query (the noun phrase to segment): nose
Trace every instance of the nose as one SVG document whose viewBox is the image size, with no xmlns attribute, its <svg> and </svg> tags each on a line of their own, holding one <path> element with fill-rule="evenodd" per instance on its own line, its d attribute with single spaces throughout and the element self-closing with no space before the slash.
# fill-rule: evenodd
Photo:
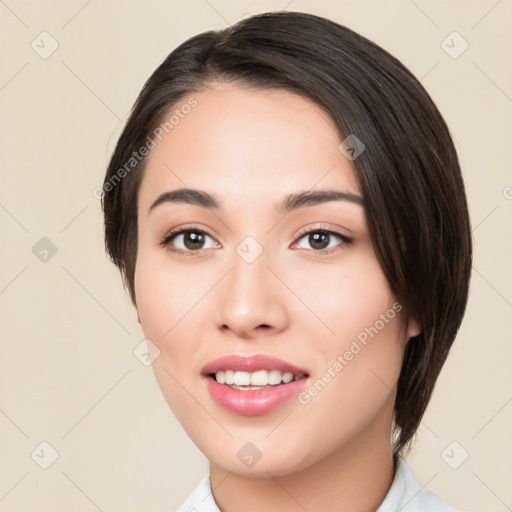
<svg viewBox="0 0 512 512">
<path fill-rule="evenodd" d="M 250 339 L 273 335 L 283 331 L 287 327 L 289 320 L 286 302 L 290 297 L 286 295 L 286 289 L 275 275 L 275 271 L 271 271 L 267 266 L 267 260 L 265 250 L 255 261 L 249 263 L 235 253 L 232 262 L 232 268 L 228 274 L 217 286 L 215 292 L 215 320 L 218 328 L 238 338 Z"/>
</svg>

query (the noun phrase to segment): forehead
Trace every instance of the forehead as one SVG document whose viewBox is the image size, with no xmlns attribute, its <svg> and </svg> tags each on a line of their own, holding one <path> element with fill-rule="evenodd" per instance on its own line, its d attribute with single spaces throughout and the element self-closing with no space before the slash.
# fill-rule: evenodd
<svg viewBox="0 0 512 512">
<path fill-rule="evenodd" d="M 274 203 L 284 195 L 300 190 L 335 188 L 344 192 L 360 196 L 360 191 L 351 162 L 337 149 L 342 139 L 333 120 L 322 108 L 306 98 L 285 90 L 256 89 L 220 83 L 213 85 L 202 92 L 192 93 L 173 106 L 170 113 L 174 112 L 193 98 L 195 106 L 179 116 L 163 135 L 148 157 L 140 191 L 140 204 L 149 208 L 149 201 L 165 190 L 180 188 L 198 188 L 211 191 L 220 197 L 227 196 L 258 206 L 268 201 Z"/>
</svg>

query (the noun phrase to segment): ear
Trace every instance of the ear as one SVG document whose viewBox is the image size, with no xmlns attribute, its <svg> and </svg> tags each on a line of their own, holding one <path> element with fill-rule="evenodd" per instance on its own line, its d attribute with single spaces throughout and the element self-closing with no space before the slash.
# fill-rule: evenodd
<svg viewBox="0 0 512 512">
<path fill-rule="evenodd" d="M 421 333 L 421 329 L 417 321 L 413 318 L 411 318 L 408 323 L 407 326 L 407 338 L 406 336 L 407 341 L 411 338 L 420 334 Z"/>
</svg>

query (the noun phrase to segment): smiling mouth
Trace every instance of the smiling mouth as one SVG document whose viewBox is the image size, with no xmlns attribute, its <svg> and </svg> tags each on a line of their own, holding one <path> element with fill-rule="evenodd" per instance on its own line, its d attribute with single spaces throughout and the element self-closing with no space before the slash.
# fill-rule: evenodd
<svg viewBox="0 0 512 512">
<path fill-rule="evenodd" d="M 307 378 L 309 374 L 294 374 L 290 372 L 282 372 L 279 370 L 261 370 L 252 372 L 229 370 L 221 370 L 211 374 L 208 376 L 220 384 L 223 384 L 233 389 L 245 391 L 270 388 L 293 382 L 302 379 Z"/>
<path fill-rule="evenodd" d="M 219 405 L 231 412 L 245 416 L 254 416 L 267 414 L 288 402 L 302 390 L 307 384 L 309 374 L 302 369 L 286 363 L 273 360 L 262 367 L 263 362 L 256 363 L 255 360 L 246 359 L 241 361 L 231 358 L 231 361 L 225 361 L 222 365 L 217 362 L 206 368 L 203 374 L 210 394 Z M 279 370 L 274 367 L 278 365 L 282 366 Z M 252 371 L 246 371 L 249 367 Z"/>
<path fill-rule="evenodd" d="M 279 358 L 264 354 L 249 355 L 231 354 L 217 359 L 207 364 L 201 371 L 211 397 L 223 408 L 238 415 L 249 416 L 264 415 L 284 405 L 303 390 L 309 379 L 310 374 L 304 367 L 300 367 Z"/>
</svg>

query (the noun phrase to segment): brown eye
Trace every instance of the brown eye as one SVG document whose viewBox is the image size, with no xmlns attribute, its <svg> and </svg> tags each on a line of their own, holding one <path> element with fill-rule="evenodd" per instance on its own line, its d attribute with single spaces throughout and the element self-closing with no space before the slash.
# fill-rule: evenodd
<svg viewBox="0 0 512 512">
<path fill-rule="evenodd" d="M 314 233 L 309 233 L 308 237 L 308 241 L 313 249 L 320 250 L 326 249 L 329 244 L 330 239 L 330 235 L 328 233 L 320 232 L 312 232 Z"/>
<path fill-rule="evenodd" d="M 215 243 L 211 237 L 204 231 L 196 229 L 183 229 L 171 233 L 163 239 L 160 245 L 167 246 L 174 251 L 183 253 L 199 251 L 200 250 L 215 247 Z M 208 247 L 208 238 L 213 242 Z"/>
<path fill-rule="evenodd" d="M 304 231 L 299 237 L 299 241 L 297 244 L 300 249 L 307 249 L 315 251 L 326 251 L 330 252 L 331 249 L 337 246 L 347 246 L 352 244 L 353 240 L 341 233 L 325 229 L 315 228 Z M 306 243 L 304 246 L 304 239 Z M 309 243 L 309 249 L 307 246 Z"/>
<path fill-rule="evenodd" d="M 196 250 L 201 249 L 205 241 L 205 234 L 201 232 L 186 231 L 183 235 L 183 243 L 186 248 L 190 250 Z"/>
</svg>

